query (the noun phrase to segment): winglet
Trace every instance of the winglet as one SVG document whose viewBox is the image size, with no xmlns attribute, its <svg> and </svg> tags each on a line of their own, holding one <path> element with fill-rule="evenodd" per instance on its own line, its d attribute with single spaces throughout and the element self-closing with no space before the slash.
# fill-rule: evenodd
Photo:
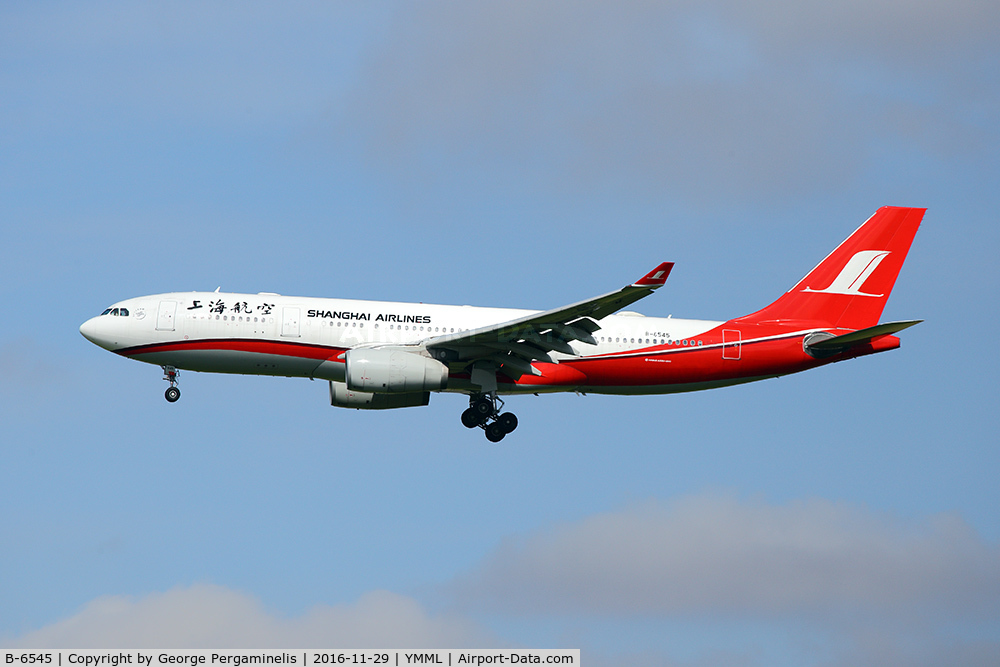
<svg viewBox="0 0 1000 667">
<path fill-rule="evenodd" d="M 674 265 L 674 262 L 664 262 L 633 284 L 636 287 L 645 287 L 654 289 L 663 285 L 667 279 Z"/>
</svg>

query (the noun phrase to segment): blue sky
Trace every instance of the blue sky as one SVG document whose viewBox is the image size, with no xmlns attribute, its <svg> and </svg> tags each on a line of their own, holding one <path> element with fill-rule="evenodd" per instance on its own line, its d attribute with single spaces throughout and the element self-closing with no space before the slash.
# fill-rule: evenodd
<svg viewBox="0 0 1000 667">
<path fill-rule="evenodd" d="M 1000 9 L 984 2 L 742 3 L 715 0 L 695 3 L 242 3 L 3 3 L 0 16 L 0 279 L 7 324 L 0 333 L 0 422 L 3 432 L 0 537 L 0 644 L 7 646 L 580 647 L 587 664 L 714 665 L 996 664 L 1000 656 L 1000 502 L 995 348 L 1000 150 Z M 114 357 L 81 338 L 78 325 L 118 299 L 164 291 L 205 289 L 534 308 L 552 308 L 614 289 L 666 259 L 678 263 L 666 286 L 636 308 L 648 314 L 721 320 L 754 311 L 789 288 L 880 205 L 929 208 L 882 319 L 925 319 L 894 352 L 753 385 L 688 395 L 649 397 L 556 396 L 511 398 L 522 427 L 497 447 L 459 425 L 463 397 L 435 395 L 429 408 L 370 413 L 331 408 L 324 385 L 303 380 L 182 374 L 183 401 L 166 404 L 159 369 Z"/>
</svg>

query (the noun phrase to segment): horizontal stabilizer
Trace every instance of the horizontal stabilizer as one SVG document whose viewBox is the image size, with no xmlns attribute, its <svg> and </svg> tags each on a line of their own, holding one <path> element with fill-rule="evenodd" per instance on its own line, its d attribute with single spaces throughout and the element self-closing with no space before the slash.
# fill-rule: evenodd
<svg viewBox="0 0 1000 667">
<path fill-rule="evenodd" d="M 824 352 L 836 352 L 860 343 L 865 343 L 882 336 L 893 334 L 920 323 L 924 320 L 915 320 L 885 323 L 846 334 L 830 337 L 815 341 L 810 340 L 805 344 L 809 350 Z"/>
</svg>

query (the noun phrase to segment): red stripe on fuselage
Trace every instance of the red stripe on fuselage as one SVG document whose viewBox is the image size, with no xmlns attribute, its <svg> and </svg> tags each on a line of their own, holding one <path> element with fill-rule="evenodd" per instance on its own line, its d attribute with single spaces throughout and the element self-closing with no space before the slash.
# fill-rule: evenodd
<svg viewBox="0 0 1000 667">
<path fill-rule="evenodd" d="M 515 385 L 524 390 L 561 387 L 663 387 L 696 383 L 729 382 L 745 378 L 759 378 L 793 373 L 853 357 L 898 348 L 898 338 L 885 336 L 870 344 L 860 345 L 828 358 L 816 359 L 805 353 L 802 346 L 803 330 L 777 332 L 771 327 L 744 327 L 743 333 L 760 336 L 742 338 L 738 358 L 724 358 L 724 348 L 734 349 L 720 335 L 722 327 L 697 337 L 705 344 L 686 347 L 660 345 L 608 354 L 562 360 L 559 364 L 534 363 L 543 376 L 524 375 L 514 382 L 500 372 L 498 379 L 501 385 Z M 201 339 L 143 345 L 115 351 L 122 356 L 133 357 L 162 353 L 204 351 L 239 352 L 281 356 L 291 359 L 309 359 L 319 362 L 336 360 L 347 349 L 298 342 L 244 339 Z M 457 373 L 451 376 L 457 381 L 467 378 L 467 374 Z"/>
<path fill-rule="evenodd" d="M 318 360 L 322 361 L 336 357 L 346 350 L 342 348 L 321 346 L 312 344 L 283 341 L 243 339 L 200 339 L 151 344 L 116 350 L 118 354 L 128 357 L 154 353 L 184 351 L 234 351 L 267 354 Z"/>
</svg>

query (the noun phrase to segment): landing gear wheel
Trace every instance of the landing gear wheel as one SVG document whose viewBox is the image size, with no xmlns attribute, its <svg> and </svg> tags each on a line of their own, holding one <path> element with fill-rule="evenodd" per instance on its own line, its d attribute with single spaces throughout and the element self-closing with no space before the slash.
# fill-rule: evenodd
<svg viewBox="0 0 1000 667">
<path fill-rule="evenodd" d="M 466 427 L 471 429 L 481 425 L 483 419 L 480 415 L 474 408 L 470 407 L 463 412 L 461 416 L 462 424 Z"/>
<path fill-rule="evenodd" d="M 169 382 L 170 384 L 169 388 L 165 391 L 165 397 L 168 402 L 173 403 L 180 399 L 180 391 L 176 386 L 179 372 L 174 366 L 162 366 L 164 374 L 163 379 Z"/>
<path fill-rule="evenodd" d="M 500 442 L 505 436 L 507 432 L 503 428 L 498 422 L 492 422 L 485 427 L 486 438 L 491 442 L 496 443 Z"/>
<path fill-rule="evenodd" d="M 476 400 L 471 404 L 470 409 L 474 411 L 480 418 L 480 424 L 495 413 L 494 403 L 489 399 L 484 397 Z"/>
<path fill-rule="evenodd" d="M 518 420 L 515 414 L 508 412 L 499 415 L 497 419 L 497 424 L 503 429 L 504 433 L 511 433 L 518 427 Z"/>
<path fill-rule="evenodd" d="M 485 394 L 479 393 L 470 395 L 469 408 L 462 413 L 461 420 L 464 426 L 468 428 L 479 427 L 483 429 L 488 440 L 494 443 L 500 442 L 506 435 L 516 429 L 518 422 L 517 417 L 512 413 L 501 413 L 503 402 L 495 392 L 490 392 Z"/>
</svg>

